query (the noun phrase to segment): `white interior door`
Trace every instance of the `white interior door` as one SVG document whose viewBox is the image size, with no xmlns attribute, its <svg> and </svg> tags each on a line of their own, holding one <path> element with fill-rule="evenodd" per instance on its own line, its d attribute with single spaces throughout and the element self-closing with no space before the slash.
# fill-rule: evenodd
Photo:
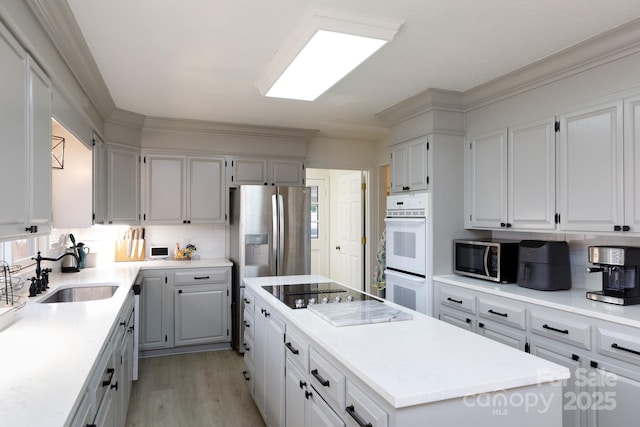
<svg viewBox="0 0 640 427">
<path fill-rule="evenodd" d="M 311 274 L 317 274 L 330 277 L 329 262 L 329 240 L 330 218 L 329 219 L 330 206 L 328 194 L 329 186 L 329 176 L 328 172 L 319 171 L 320 173 L 316 174 L 314 173 L 311 179 L 307 173 L 306 183 L 309 187 L 317 189 L 317 192 L 312 189 L 311 206 L 311 226 L 312 230 L 311 235 Z"/>
<path fill-rule="evenodd" d="M 349 286 L 359 289 L 363 288 L 363 252 L 362 237 L 364 236 L 362 214 L 362 175 L 360 171 L 337 171 L 332 175 L 331 184 L 331 238 L 331 245 L 332 251 L 330 270 L 330 277 Z"/>
</svg>

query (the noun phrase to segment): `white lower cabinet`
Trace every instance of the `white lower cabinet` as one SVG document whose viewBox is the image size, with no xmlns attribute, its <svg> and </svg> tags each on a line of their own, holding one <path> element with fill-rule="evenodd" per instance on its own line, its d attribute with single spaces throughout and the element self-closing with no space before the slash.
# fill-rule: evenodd
<svg viewBox="0 0 640 427">
<path fill-rule="evenodd" d="M 640 329 L 531 303 L 530 298 L 526 302 L 459 287 L 435 280 L 434 285 L 435 296 L 434 312 L 440 320 L 471 330 L 467 325 L 477 322 L 477 332 L 489 338 L 529 352 L 534 355 L 566 367 L 570 370 L 571 377 L 563 382 L 563 427 L 625 427 L 633 424 L 640 399 Z M 463 301 L 463 296 L 466 304 L 451 301 Z"/>
<path fill-rule="evenodd" d="M 347 415 L 347 426 L 352 427 L 360 427 L 364 426 L 379 427 L 387 427 L 388 423 L 388 414 L 381 408 L 363 391 L 352 382 L 347 379 L 346 388 L 346 404 L 345 408 Z"/>
<path fill-rule="evenodd" d="M 254 399 L 268 427 L 283 426 L 285 417 L 284 411 L 285 405 L 285 349 L 284 345 L 285 325 L 275 314 L 273 309 L 257 298 L 255 302 L 254 359 Z"/>
<path fill-rule="evenodd" d="M 346 426 L 344 422 L 319 395 L 313 387 L 311 387 L 311 392 L 307 399 L 308 401 L 307 415 L 306 420 L 305 427 L 341 427 Z"/>
<path fill-rule="evenodd" d="M 174 308 L 173 299 L 173 273 L 169 271 L 158 270 L 144 271 L 140 299 L 141 312 L 140 319 L 140 350 L 153 350 L 173 347 L 173 312 Z"/>
<path fill-rule="evenodd" d="M 285 426 L 305 426 L 307 402 L 310 393 L 311 393 L 306 376 L 300 370 L 288 356 L 286 360 L 285 381 L 285 394 L 286 398 L 285 411 Z"/>
</svg>

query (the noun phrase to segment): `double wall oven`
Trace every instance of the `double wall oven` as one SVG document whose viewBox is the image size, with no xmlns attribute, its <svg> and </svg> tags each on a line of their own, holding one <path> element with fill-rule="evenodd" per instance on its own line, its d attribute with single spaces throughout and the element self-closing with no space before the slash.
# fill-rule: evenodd
<svg viewBox="0 0 640 427">
<path fill-rule="evenodd" d="M 429 193 L 413 193 L 411 194 L 392 195 L 387 198 L 386 231 L 386 296 L 388 300 L 420 312 L 431 315 L 431 298 L 427 285 L 430 275 L 428 259 L 429 245 L 428 234 L 430 229 L 429 200 Z"/>
</svg>

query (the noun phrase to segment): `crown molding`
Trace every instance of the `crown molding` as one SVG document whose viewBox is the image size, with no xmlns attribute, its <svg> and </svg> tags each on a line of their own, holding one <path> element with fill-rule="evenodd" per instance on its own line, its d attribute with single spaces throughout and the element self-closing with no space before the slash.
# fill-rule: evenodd
<svg viewBox="0 0 640 427">
<path fill-rule="evenodd" d="M 464 112 L 462 101 L 462 93 L 432 88 L 429 88 L 395 105 L 390 107 L 379 113 L 375 114 L 385 125 L 389 127 L 418 116 L 435 110 L 462 113 Z"/>
<path fill-rule="evenodd" d="M 72 12 L 66 0 L 26 0 L 26 2 L 42 26 L 66 63 L 79 84 L 91 100 L 103 120 L 107 119 L 115 108 L 115 104 L 96 64 Z"/>
<path fill-rule="evenodd" d="M 248 125 L 220 122 L 214 122 L 184 119 L 176 119 L 160 117 L 146 117 L 144 124 L 144 129 L 194 132 L 227 135 L 292 141 L 296 141 L 300 143 L 306 143 L 318 133 L 318 130 L 293 128 Z"/>
<path fill-rule="evenodd" d="M 463 92 L 463 104 L 466 111 L 470 111 L 577 74 L 640 52 L 640 18 L 575 45 L 467 91 Z"/>
<path fill-rule="evenodd" d="M 113 124 L 127 127 L 138 130 L 142 130 L 143 126 L 144 126 L 146 117 L 143 115 L 136 113 L 116 108 L 112 112 L 106 122 Z"/>
</svg>

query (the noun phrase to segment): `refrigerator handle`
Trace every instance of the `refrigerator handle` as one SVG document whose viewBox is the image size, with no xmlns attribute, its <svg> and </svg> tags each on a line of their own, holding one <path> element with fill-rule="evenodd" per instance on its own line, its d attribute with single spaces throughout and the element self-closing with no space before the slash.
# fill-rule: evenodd
<svg viewBox="0 0 640 427">
<path fill-rule="evenodd" d="M 277 275 L 278 253 L 278 240 L 279 242 L 278 225 L 279 221 L 277 196 L 276 194 L 271 195 L 272 201 L 272 236 L 271 249 L 272 253 L 270 265 L 271 273 L 273 276 Z"/>
<path fill-rule="evenodd" d="M 282 274 L 284 272 L 282 270 L 284 266 L 284 215 L 283 196 L 280 194 L 278 194 L 278 264 L 278 274 Z"/>
</svg>

